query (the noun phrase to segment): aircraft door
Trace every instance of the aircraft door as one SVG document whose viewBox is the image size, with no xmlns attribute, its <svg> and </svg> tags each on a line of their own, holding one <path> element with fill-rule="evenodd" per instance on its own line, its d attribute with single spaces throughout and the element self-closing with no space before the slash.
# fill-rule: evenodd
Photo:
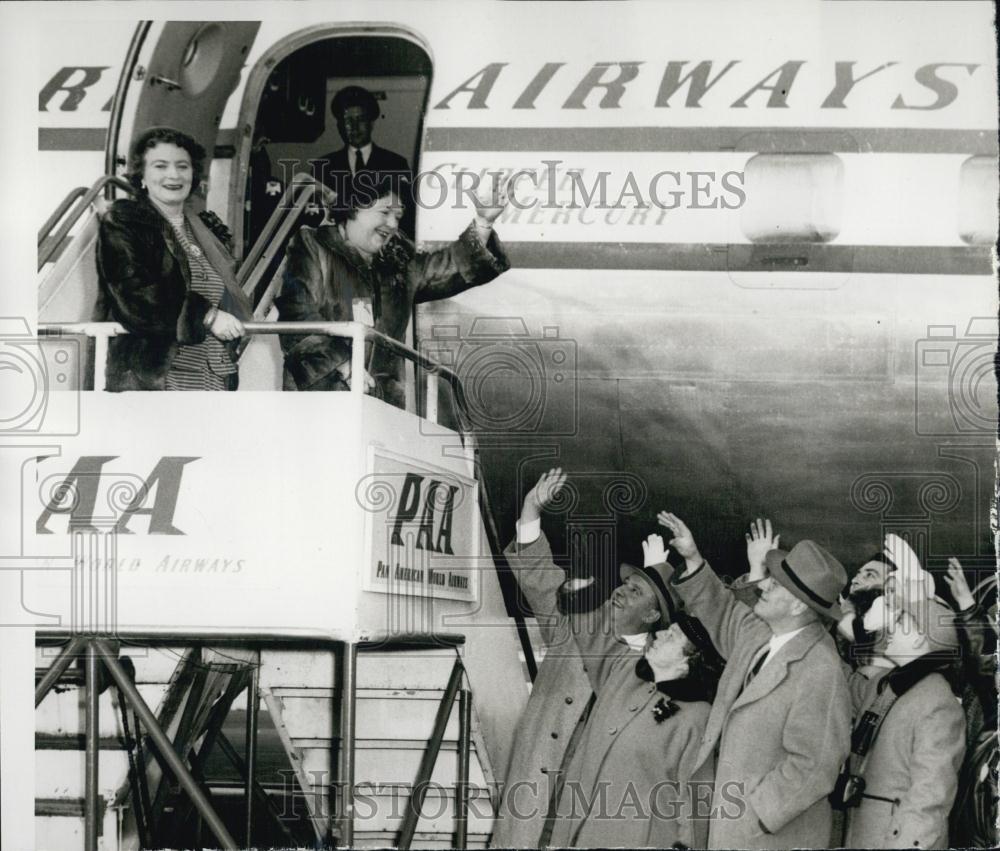
<svg viewBox="0 0 1000 851">
<path fill-rule="evenodd" d="M 208 21 L 170 21 L 162 24 L 159 30 L 153 29 L 147 42 L 137 54 L 135 64 L 122 70 L 130 79 L 129 89 L 119 86 L 120 97 L 127 90 L 126 101 L 122 110 L 122 126 L 109 134 L 109 145 L 114 146 L 115 162 L 121 167 L 126 161 L 129 146 L 137 135 L 150 127 L 162 125 L 174 127 L 192 136 L 203 146 L 211 158 L 226 102 L 238 85 L 241 71 L 260 26 L 260 22 Z"/>
</svg>

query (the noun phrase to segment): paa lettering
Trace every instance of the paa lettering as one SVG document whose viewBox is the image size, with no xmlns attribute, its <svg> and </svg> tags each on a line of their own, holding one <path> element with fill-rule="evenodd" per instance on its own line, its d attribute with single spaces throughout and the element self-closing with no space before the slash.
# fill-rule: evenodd
<svg viewBox="0 0 1000 851">
<path fill-rule="evenodd" d="M 148 535 L 181 535 L 186 534 L 173 525 L 183 468 L 199 458 L 193 457 L 166 456 L 161 458 L 146 478 L 114 526 L 116 534 L 134 534 L 128 527 L 135 515 L 149 516 Z M 94 528 L 95 507 L 103 478 L 115 479 L 113 474 L 104 475 L 103 466 L 118 456 L 83 456 L 76 463 L 61 483 L 55 488 L 51 499 L 36 521 L 36 534 L 54 534 L 47 524 L 53 515 L 69 515 L 68 531 Z M 151 498 L 153 505 L 146 507 Z"/>
<path fill-rule="evenodd" d="M 393 523 L 391 543 L 396 546 L 404 546 L 401 532 L 404 524 L 411 524 L 417 519 L 418 509 L 421 513 L 417 525 L 415 548 L 453 556 L 452 541 L 453 515 L 456 494 L 460 488 L 431 479 L 425 484 L 425 477 L 412 473 L 407 473 Z M 447 486 L 447 491 L 442 497 L 438 490 Z M 435 526 L 438 532 L 434 537 Z"/>
</svg>

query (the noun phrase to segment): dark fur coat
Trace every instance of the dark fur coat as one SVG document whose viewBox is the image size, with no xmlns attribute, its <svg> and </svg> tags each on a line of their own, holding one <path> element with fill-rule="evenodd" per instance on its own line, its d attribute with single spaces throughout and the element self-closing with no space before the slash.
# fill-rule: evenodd
<svg viewBox="0 0 1000 851">
<path fill-rule="evenodd" d="M 190 270 L 185 254 L 168 221 L 145 199 L 122 199 L 115 202 L 101 220 L 97 252 L 99 289 L 95 320 L 120 322 L 130 333 L 110 338 L 106 374 L 106 390 L 164 390 L 165 377 L 180 344 L 194 344 L 203 341 L 208 332 L 203 322 L 212 305 L 190 287 Z M 204 254 L 221 275 L 227 287 L 219 308 L 247 320 L 252 314 L 249 303 L 232 276 L 232 260 L 220 242 L 196 215 L 184 213 Z"/>
<path fill-rule="evenodd" d="M 336 226 L 302 227 L 289 243 L 282 291 L 276 302 L 281 322 L 353 321 L 353 297 L 371 298 L 376 331 L 402 342 L 415 304 L 445 298 L 491 281 L 510 266 L 498 237 L 494 232 L 483 246 L 472 223 L 452 244 L 431 252 L 415 251 L 410 243 L 400 236 L 378 255 L 370 267 L 343 238 Z M 334 390 L 347 389 L 336 368 L 350 357 L 350 343 L 345 339 L 319 334 L 303 335 L 282 335 L 281 342 L 285 357 L 285 390 Z M 375 351 L 371 368 L 372 375 L 401 378 L 401 361 L 383 349 Z"/>
</svg>

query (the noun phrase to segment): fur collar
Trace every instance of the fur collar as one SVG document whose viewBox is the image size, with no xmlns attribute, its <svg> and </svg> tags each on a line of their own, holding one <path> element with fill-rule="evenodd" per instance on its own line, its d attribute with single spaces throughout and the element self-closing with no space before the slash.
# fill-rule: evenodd
<svg viewBox="0 0 1000 851">
<path fill-rule="evenodd" d="M 883 677 L 878 687 L 879 692 L 889 685 L 897 696 L 901 696 L 914 686 L 921 680 L 932 673 L 941 673 L 948 679 L 946 673 L 953 656 L 946 651 L 935 651 L 919 657 L 891 671 Z"/>
<path fill-rule="evenodd" d="M 690 677 L 685 677 L 677 680 L 665 680 L 656 682 L 656 687 L 659 692 L 674 700 L 685 702 L 711 702 L 707 694 L 706 685 Z M 637 677 L 644 681 L 649 682 L 654 681 L 654 673 L 648 661 L 643 657 L 636 661 L 635 672 Z"/>
<path fill-rule="evenodd" d="M 339 227 L 335 224 L 318 226 L 315 230 L 317 240 L 323 245 L 356 269 L 397 278 L 401 276 L 405 278 L 406 268 L 416 252 L 413 243 L 399 232 L 370 262 L 341 235 Z"/>
</svg>

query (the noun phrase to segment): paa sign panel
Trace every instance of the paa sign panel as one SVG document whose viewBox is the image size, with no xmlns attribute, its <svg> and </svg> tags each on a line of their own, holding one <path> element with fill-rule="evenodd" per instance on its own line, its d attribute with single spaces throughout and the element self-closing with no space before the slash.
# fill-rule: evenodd
<svg viewBox="0 0 1000 851">
<path fill-rule="evenodd" d="M 475 602 L 479 595 L 477 570 L 480 522 L 475 481 L 451 471 L 435 468 L 383 449 L 372 450 L 369 474 L 359 483 L 356 494 L 367 515 L 368 543 L 367 567 L 363 589 L 380 593 L 429 597 Z"/>
</svg>

